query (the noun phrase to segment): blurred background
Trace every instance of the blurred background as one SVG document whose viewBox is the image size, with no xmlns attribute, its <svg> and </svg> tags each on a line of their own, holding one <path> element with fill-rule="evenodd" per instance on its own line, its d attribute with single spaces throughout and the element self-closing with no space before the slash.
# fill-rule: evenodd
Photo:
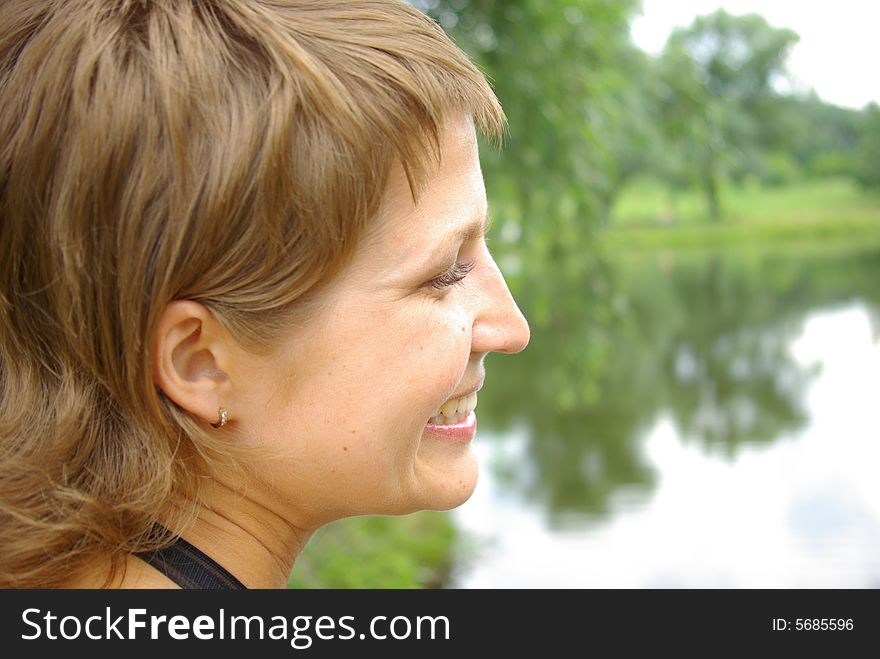
<svg viewBox="0 0 880 659">
<path fill-rule="evenodd" d="M 493 219 L 490 246 L 532 327 L 531 345 L 520 356 L 488 356 L 486 386 L 478 397 L 480 482 L 472 499 L 454 512 L 346 519 L 318 531 L 291 576 L 291 587 L 609 587 L 880 587 L 880 193 L 880 42 L 873 34 L 880 22 L 877 3 L 839 0 L 832 4 L 789 1 L 485 0 L 415 0 L 411 3 L 435 18 L 490 76 L 511 126 L 502 152 L 485 147 L 482 154 Z"/>
</svg>

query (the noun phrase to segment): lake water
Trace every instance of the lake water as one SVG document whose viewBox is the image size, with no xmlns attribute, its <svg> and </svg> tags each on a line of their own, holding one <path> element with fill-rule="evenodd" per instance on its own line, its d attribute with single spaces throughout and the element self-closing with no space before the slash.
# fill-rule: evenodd
<svg viewBox="0 0 880 659">
<path fill-rule="evenodd" d="M 602 368 L 577 369 L 561 346 L 582 340 L 590 354 L 593 338 L 564 322 L 534 331 L 532 343 L 523 355 L 491 361 L 478 408 L 481 423 L 476 444 L 482 471 L 476 493 L 454 514 L 470 545 L 455 570 L 452 586 L 461 588 L 798 587 L 880 587 L 880 251 L 840 250 L 829 253 L 650 255 L 618 262 L 613 279 L 622 310 L 619 318 L 600 331 Z M 490 396 L 496 377 L 509 384 Z"/>
</svg>

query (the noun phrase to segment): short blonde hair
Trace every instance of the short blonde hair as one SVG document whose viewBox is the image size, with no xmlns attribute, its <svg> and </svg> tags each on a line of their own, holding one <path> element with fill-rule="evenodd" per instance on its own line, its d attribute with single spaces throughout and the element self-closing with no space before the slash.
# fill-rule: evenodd
<svg viewBox="0 0 880 659">
<path fill-rule="evenodd" d="M 158 391 L 152 379 L 150 337 L 163 307 L 176 298 L 200 301 L 251 351 L 267 351 L 304 299 L 343 267 L 377 211 L 391 166 L 402 161 L 415 195 L 424 183 L 429 161 L 438 155 L 439 133 L 449 113 L 468 112 L 485 135 L 499 136 L 505 118 L 484 76 L 428 17 L 395 0 L 64 0 L 5 0 L 0 6 L 0 456 L 0 586 L 49 587 L 61 585 L 99 556 L 109 555 L 117 567 L 126 554 L 156 546 L 150 530 L 160 518 L 185 528 L 194 513 L 179 502 L 197 499 L 199 480 L 228 449 Z"/>
</svg>

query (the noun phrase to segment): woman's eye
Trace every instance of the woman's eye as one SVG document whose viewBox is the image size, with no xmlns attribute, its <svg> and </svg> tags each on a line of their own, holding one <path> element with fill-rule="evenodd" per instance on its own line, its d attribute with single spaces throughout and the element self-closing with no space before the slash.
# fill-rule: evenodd
<svg viewBox="0 0 880 659">
<path fill-rule="evenodd" d="M 461 263 L 456 262 L 448 271 L 430 281 L 430 285 L 437 289 L 444 289 L 461 283 L 467 275 L 475 266 L 475 262 L 467 262 Z"/>
</svg>

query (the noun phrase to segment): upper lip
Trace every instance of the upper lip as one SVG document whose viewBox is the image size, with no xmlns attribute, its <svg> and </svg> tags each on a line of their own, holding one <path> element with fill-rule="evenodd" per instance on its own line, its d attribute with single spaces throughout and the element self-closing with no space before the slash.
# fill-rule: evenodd
<svg viewBox="0 0 880 659">
<path fill-rule="evenodd" d="M 459 399 L 474 393 L 480 390 L 483 386 L 485 380 L 481 380 L 481 381 L 472 387 L 460 393 L 458 393 L 450 397 L 448 400 L 454 400 Z"/>
</svg>

